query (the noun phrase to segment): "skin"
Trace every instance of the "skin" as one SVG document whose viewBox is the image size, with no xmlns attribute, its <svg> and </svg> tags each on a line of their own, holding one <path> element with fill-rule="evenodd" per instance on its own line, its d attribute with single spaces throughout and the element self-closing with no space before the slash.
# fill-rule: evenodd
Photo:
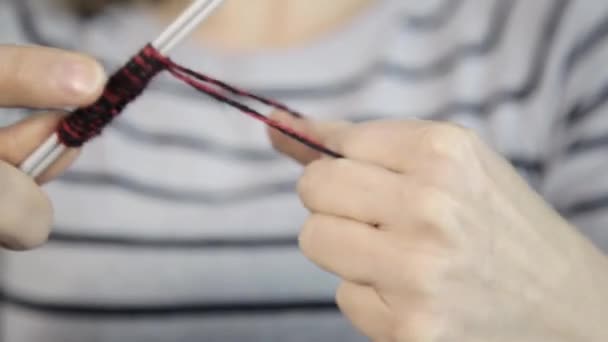
<svg viewBox="0 0 608 342">
<path fill-rule="evenodd" d="M 337 292 L 337 302 L 344 313 L 358 329 L 374 341 L 425 342 L 457 341 L 606 341 L 608 337 L 604 324 L 608 308 L 608 265 L 605 257 L 539 197 L 506 161 L 487 147 L 471 131 L 451 124 L 421 121 L 381 121 L 359 124 L 337 123 L 312 123 L 277 114 L 276 118 L 309 134 L 347 158 L 333 159 L 323 157 L 273 131 L 269 131 L 274 147 L 306 166 L 298 186 L 299 197 L 311 213 L 300 234 L 300 247 L 305 255 L 322 268 L 339 276 L 344 281 Z"/>
<path fill-rule="evenodd" d="M 50 201 L 39 186 L 53 178 L 72 163 L 78 153 L 77 149 L 70 151 L 36 181 L 19 171 L 16 167 L 51 134 L 64 114 L 60 111 L 37 114 L 17 124 L 0 129 L 0 243 L 6 248 L 20 250 L 34 248 L 47 240 L 52 220 L 52 209 Z M 24 47 L 0 45 L 0 107 L 57 108 L 80 106 L 93 102 L 101 93 L 105 80 L 104 72 L 100 65 L 90 58 L 78 54 L 40 47 Z"/>
<path fill-rule="evenodd" d="M 363 11 L 375 2 L 374 0 L 261 0 L 252 1 L 232 0 L 225 0 L 215 13 L 202 24 L 192 36 L 200 42 L 225 51 L 236 52 L 248 52 L 260 49 L 270 49 L 285 48 L 307 43 L 341 26 L 354 16 Z M 161 3 L 149 9 L 166 24 L 170 23 L 183 9 L 187 1 L 182 0 L 162 1 Z"/>
</svg>

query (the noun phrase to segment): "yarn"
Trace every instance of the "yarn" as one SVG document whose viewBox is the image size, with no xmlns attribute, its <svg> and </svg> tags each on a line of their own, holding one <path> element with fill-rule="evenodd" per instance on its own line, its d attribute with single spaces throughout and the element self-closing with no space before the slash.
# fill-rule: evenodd
<svg viewBox="0 0 608 342">
<path fill-rule="evenodd" d="M 141 95 L 151 80 L 160 72 L 165 69 L 165 64 L 161 62 L 151 48 L 147 47 L 130 60 L 120 69 L 110 77 L 102 95 L 95 103 L 87 107 L 78 109 L 66 117 L 60 124 L 57 132 L 60 142 L 69 147 L 79 147 L 92 138 L 100 134 L 104 127 L 122 112 L 127 105 Z"/>
<path fill-rule="evenodd" d="M 80 147 L 94 137 L 101 134 L 104 128 L 130 104 L 142 95 L 151 80 L 162 71 L 167 71 L 176 79 L 181 81 L 202 93 L 220 102 L 232 107 L 295 140 L 319 152 L 335 158 L 342 158 L 340 154 L 330 150 L 314 139 L 262 114 L 254 109 L 223 94 L 225 92 L 244 98 L 248 98 L 282 111 L 298 118 L 303 118 L 302 114 L 277 101 L 254 94 L 180 65 L 158 52 L 152 45 L 148 44 L 121 68 L 111 76 L 101 97 L 93 104 L 87 107 L 76 110 L 65 118 L 59 126 L 58 131 L 58 137 L 63 144 L 69 147 Z"/>
</svg>

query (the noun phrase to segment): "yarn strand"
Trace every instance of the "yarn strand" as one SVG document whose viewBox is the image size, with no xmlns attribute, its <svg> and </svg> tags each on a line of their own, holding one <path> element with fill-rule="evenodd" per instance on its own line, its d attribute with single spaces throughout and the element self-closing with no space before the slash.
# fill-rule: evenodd
<svg viewBox="0 0 608 342">
<path fill-rule="evenodd" d="M 149 44 L 111 77 L 101 98 L 91 106 L 77 110 L 64 119 L 58 129 L 58 135 L 62 143 L 69 147 L 79 147 L 95 136 L 101 134 L 102 130 L 132 102 L 143 93 L 151 80 L 162 71 L 167 71 L 175 78 L 217 101 L 225 104 L 297 141 L 316 151 L 335 158 L 343 158 L 340 154 L 329 149 L 314 139 L 262 114 L 254 109 L 223 94 L 222 91 L 239 97 L 251 99 L 268 106 L 285 112 L 297 118 L 303 118 L 302 114 L 277 101 L 254 94 L 175 63 L 169 58 L 161 54 Z"/>
</svg>

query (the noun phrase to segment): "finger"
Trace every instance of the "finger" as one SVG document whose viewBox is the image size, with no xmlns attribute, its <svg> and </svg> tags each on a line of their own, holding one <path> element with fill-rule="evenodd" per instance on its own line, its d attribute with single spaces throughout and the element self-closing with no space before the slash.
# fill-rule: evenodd
<svg viewBox="0 0 608 342">
<path fill-rule="evenodd" d="M 366 224 L 343 218 L 318 214 L 309 216 L 299 236 L 299 245 L 303 254 L 314 263 L 323 269 L 347 281 L 370 286 L 387 293 L 401 293 L 426 294 L 433 293 L 443 277 L 446 266 L 452 261 L 450 252 L 427 240 L 413 239 L 409 240 L 390 232 L 379 230 Z"/>
<path fill-rule="evenodd" d="M 374 165 L 346 159 L 321 159 L 310 164 L 306 168 L 298 184 L 298 191 L 303 204 L 313 212 L 348 218 L 373 225 L 381 226 L 399 222 L 406 204 L 406 195 L 405 180 L 403 176 Z"/>
<path fill-rule="evenodd" d="M 325 139 L 334 133 L 351 125 L 345 122 L 315 123 L 309 120 L 297 118 L 287 113 L 281 112 L 276 112 L 270 117 L 273 119 L 292 128 L 298 132 L 306 135 L 314 139 L 323 144 Z M 321 154 L 307 146 L 286 136 L 274 128 L 269 128 L 268 133 L 274 148 L 283 154 L 292 158 L 301 164 L 305 165 L 321 157 Z"/>
<path fill-rule="evenodd" d="M 381 167 L 363 162 L 346 159 L 320 159 L 308 165 L 298 183 L 298 192 L 303 205 L 313 213 L 350 219 L 387 232 L 395 233 L 395 237 L 408 240 L 423 241 L 445 247 L 452 247 L 467 241 L 467 229 L 461 229 L 465 211 L 460 203 L 451 196 L 436 187 L 425 184 L 417 178 L 387 170 Z"/>
<path fill-rule="evenodd" d="M 299 245 L 303 254 L 318 266 L 347 280 L 353 282 L 372 285 L 382 282 L 385 276 L 394 273 L 394 269 L 400 269 L 392 262 L 396 260 L 393 247 L 385 232 L 374 229 L 366 224 L 338 217 L 316 214 L 310 216 L 306 222 L 299 237 Z"/>
<path fill-rule="evenodd" d="M 32 47 L 0 45 L 0 106 L 11 107 L 60 108 L 90 104 L 100 96 L 106 79 L 103 68 L 93 59 L 80 54 L 42 47 Z"/>
<path fill-rule="evenodd" d="M 10 126 L 0 128 L 0 159 L 14 166 L 18 166 L 41 144 L 54 132 L 60 121 L 65 115 L 61 113 L 48 113 L 31 116 L 22 121 Z M 70 165 L 76 158 L 80 150 L 78 149 L 69 149 L 65 154 L 37 179 L 39 182 L 44 183 L 54 178 Z"/>
<path fill-rule="evenodd" d="M 52 222 L 52 209 L 50 201 L 32 179 L 7 163 L 0 161 L 0 243 L 5 247 L 16 250 L 24 250 L 34 248 L 47 240 Z"/>
<path fill-rule="evenodd" d="M 394 341 L 423 342 L 444 340 L 440 337 L 446 337 L 446 320 L 436 313 L 433 313 L 432 310 L 426 309 L 411 309 L 403 316 L 405 316 L 395 328 L 392 334 Z"/>
<path fill-rule="evenodd" d="M 328 148 L 333 149 L 347 158 L 362 161 L 381 166 L 390 170 L 401 173 L 412 173 L 418 170 L 426 170 L 428 165 L 438 163 L 451 165 L 455 162 L 464 160 L 473 147 L 474 135 L 467 130 L 454 124 L 415 120 L 380 120 L 356 125 L 336 132 L 324 139 Z M 450 168 L 434 168 L 439 174 L 432 177 L 439 178 L 445 175 L 443 171 L 450 172 Z"/>
<path fill-rule="evenodd" d="M 391 337 L 391 332 L 395 323 L 390 310 L 378 293 L 371 287 L 349 282 L 343 282 L 338 289 L 336 299 L 338 305 L 341 311 L 359 331 L 374 341 L 389 341 Z"/>
</svg>

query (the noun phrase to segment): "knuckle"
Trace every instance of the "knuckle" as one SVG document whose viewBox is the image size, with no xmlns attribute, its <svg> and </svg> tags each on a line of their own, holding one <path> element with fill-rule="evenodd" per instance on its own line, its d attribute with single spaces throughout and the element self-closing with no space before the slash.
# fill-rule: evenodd
<svg viewBox="0 0 608 342">
<path fill-rule="evenodd" d="M 439 219 L 449 213 L 447 208 L 451 207 L 451 202 L 447 194 L 441 189 L 434 186 L 428 186 L 420 189 L 415 196 L 415 201 L 416 211 L 423 222 L 430 224 L 435 227 L 442 224 L 444 221 Z"/>
<path fill-rule="evenodd" d="M 334 160 L 326 159 L 320 159 L 309 164 L 305 169 L 297 184 L 297 191 L 302 200 L 307 204 L 314 204 L 318 202 L 324 188 L 329 184 L 334 184 L 340 181 L 341 177 L 346 173 L 349 172 L 349 162 L 345 159 L 338 159 Z"/>
<path fill-rule="evenodd" d="M 342 282 L 337 288 L 335 298 L 337 306 L 344 312 L 344 310 L 348 307 L 347 302 L 348 302 L 350 297 L 351 297 L 349 293 L 349 287 L 346 282 Z"/>
<path fill-rule="evenodd" d="M 381 141 L 384 135 L 386 124 L 379 122 L 373 122 L 371 123 L 363 123 L 344 131 L 336 137 L 337 143 L 335 145 L 347 156 L 352 156 L 363 157 L 378 155 L 377 146 L 379 144 L 369 143 L 374 142 Z"/>
<path fill-rule="evenodd" d="M 444 252 L 434 246 L 431 246 L 427 243 L 419 242 L 417 246 L 411 247 L 408 256 L 408 260 L 401 260 L 401 271 L 398 282 L 422 299 L 428 299 L 437 296 L 442 292 L 442 288 L 449 270 L 449 261 Z"/>
<path fill-rule="evenodd" d="M 416 175 L 420 180 L 421 184 L 428 186 L 441 187 L 452 190 L 456 190 L 461 188 L 462 180 L 467 178 L 469 169 L 464 167 L 465 163 L 457 161 L 455 158 L 447 157 L 444 155 L 440 156 L 434 155 L 431 158 L 424 160 L 419 163 L 419 169 Z"/>
<path fill-rule="evenodd" d="M 458 217 L 458 205 L 451 196 L 450 194 L 440 188 L 433 186 L 427 186 L 420 189 L 415 195 L 414 206 L 415 218 L 419 225 L 419 235 L 425 243 L 444 250 L 448 248 L 451 250 L 463 244 L 465 240 Z"/>
<path fill-rule="evenodd" d="M 318 228 L 321 223 L 321 219 L 316 215 L 311 215 L 304 224 L 298 237 L 298 244 L 300 249 L 304 255 L 310 259 L 314 259 L 315 255 L 315 247 L 318 246 L 317 240 L 319 239 L 318 234 L 319 229 Z"/>
<path fill-rule="evenodd" d="M 297 186 L 297 190 L 300 196 L 304 198 L 308 198 L 310 193 L 312 193 L 321 178 L 323 178 L 324 160 L 317 160 L 312 162 L 307 166 L 305 167 L 302 175 L 298 181 Z"/>
<path fill-rule="evenodd" d="M 422 134 L 421 143 L 423 147 L 430 157 L 438 159 L 444 159 L 458 162 L 466 160 L 467 155 L 475 139 L 475 134 L 470 130 L 452 123 L 436 123 L 428 126 Z"/>
<path fill-rule="evenodd" d="M 403 317 L 399 319 L 395 325 L 391 335 L 392 341 L 401 342 L 421 342 L 436 341 L 441 338 L 443 328 L 441 320 L 436 315 L 428 313 L 422 310 L 418 311 L 410 310 L 410 312 Z"/>
</svg>

